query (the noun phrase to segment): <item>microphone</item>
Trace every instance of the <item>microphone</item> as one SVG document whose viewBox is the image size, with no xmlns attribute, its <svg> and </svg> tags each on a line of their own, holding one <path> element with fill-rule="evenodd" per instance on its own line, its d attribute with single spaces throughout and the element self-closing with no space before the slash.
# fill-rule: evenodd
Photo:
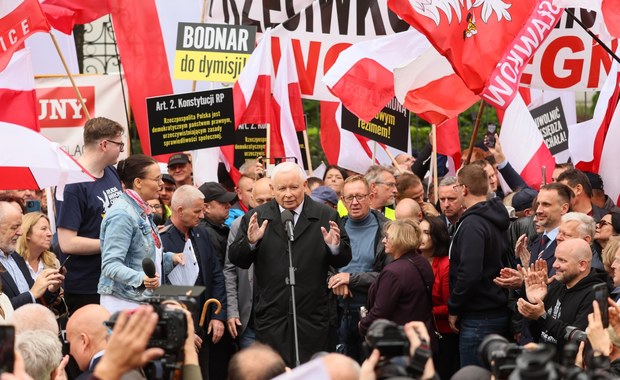
<svg viewBox="0 0 620 380">
<path fill-rule="evenodd" d="M 293 213 L 289 210 L 284 210 L 281 214 L 281 219 L 284 225 L 288 238 L 290 241 L 294 241 L 294 217 Z"/>
<path fill-rule="evenodd" d="M 151 278 L 155 278 L 156 276 L 156 271 L 155 264 L 151 258 L 147 257 L 145 257 L 142 261 L 142 266 L 143 270 L 147 277 Z"/>
</svg>

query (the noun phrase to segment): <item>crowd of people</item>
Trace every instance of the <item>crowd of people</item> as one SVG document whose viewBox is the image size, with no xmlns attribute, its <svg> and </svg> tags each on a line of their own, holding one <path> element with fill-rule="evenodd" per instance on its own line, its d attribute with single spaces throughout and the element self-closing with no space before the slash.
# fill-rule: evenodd
<svg viewBox="0 0 620 380">
<path fill-rule="evenodd" d="M 145 378 L 144 364 L 164 354 L 163 349 L 147 345 L 161 315 L 150 304 L 161 285 L 200 286 L 205 290 L 192 302 L 164 301 L 163 308 L 182 309 L 187 321 L 187 333 L 178 358 L 184 379 L 271 379 L 295 367 L 292 374 L 323 373 L 334 379 L 374 379 L 374 367 L 384 359 L 364 342 L 375 321 L 387 320 L 403 326 L 413 357 L 417 347 L 428 347 L 431 357 L 420 372 L 419 378 L 471 378 L 471 367 L 485 365 L 478 352 L 484 337 L 496 333 L 519 345 L 545 344 L 554 347 L 558 363 L 572 339 L 568 331 L 586 331 L 595 356 L 603 357 L 609 372 L 620 377 L 620 284 L 620 210 L 606 195 L 599 175 L 581 172 L 569 163 L 556 165 L 552 183 L 542 183 L 538 191 L 527 185 L 507 161 L 498 138 L 495 147 L 474 148 L 472 163 L 440 178 L 436 190 L 428 182 L 430 143 L 416 158 L 402 153 L 391 166 L 373 166 L 363 174 L 328 165 L 322 178 L 311 177 L 295 162 L 283 162 L 268 170 L 260 160 L 249 160 L 240 169 L 240 180 L 194 184 L 191 157 L 184 153 L 173 154 L 164 168 L 152 158 L 138 153 L 118 161 L 124 149 L 121 126 L 111 120 L 95 117 L 84 127 L 84 152 L 78 162 L 97 179 L 92 182 L 67 185 L 47 209 L 55 218 L 56 234 L 47 213 L 25 209 L 25 201 L 34 200 L 37 193 L 17 190 L 0 193 L 0 320 L 16 327 L 14 378 L 55 379 L 96 379 Z M 597 305 L 594 289 L 606 288 L 610 304 Z M 600 309 L 608 309 L 609 328 L 602 326 Z M 587 368 L 591 362 L 578 354 L 575 363 Z M 221 311 L 209 306 L 212 298 L 220 302 Z M 113 328 L 105 322 L 115 319 Z"/>
</svg>

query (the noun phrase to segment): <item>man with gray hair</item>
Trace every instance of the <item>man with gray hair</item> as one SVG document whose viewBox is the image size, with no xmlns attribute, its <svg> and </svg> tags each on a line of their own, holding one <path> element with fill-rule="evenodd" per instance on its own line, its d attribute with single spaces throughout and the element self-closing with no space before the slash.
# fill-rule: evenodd
<svg viewBox="0 0 620 380">
<path fill-rule="evenodd" d="M 226 297 L 223 273 L 218 259 L 213 249 L 208 231 L 200 221 L 204 217 L 203 204 L 204 195 L 201 191 L 190 185 L 183 185 L 176 190 L 172 197 L 171 204 L 172 214 L 161 235 L 164 251 L 183 252 L 187 246 L 196 256 L 194 262 L 198 264 L 199 272 L 194 282 L 174 285 L 194 285 L 203 286 L 207 288 L 198 301 L 201 306 L 208 298 L 215 298 L 221 302 L 223 311 L 216 315 L 212 310 L 208 317 L 208 328 L 204 331 L 195 324 L 198 335 L 207 340 L 206 335 L 212 334 L 210 341 L 215 345 L 222 338 L 226 319 Z M 210 343 L 202 344 L 199 354 L 203 377 L 208 379 L 209 359 L 208 361 Z M 195 265 L 191 261 L 185 265 Z M 169 283 L 168 279 L 163 280 Z"/>
<path fill-rule="evenodd" d="M 391 169 L 383 166 L 371 166 L 366 173 L 365 177 L 370 187 L 371 201 L 371 208 L 381 212 L 390 220 L 395 220 L 394 210 L 393 208 L 395 203 L 397 192 L 396 179 Z"/>
<path fill-rule="evenodd" d="M 37 330 L 46 330 L 51 332 L 58 336 L 59 334 L 59 327 L 55 316 L 49 309 L 42 305 L 38 304 L 27 304 L 15 310 L 11 322 L 15 327 L 15 331 L 16 335 L 26 331 Z"/>
<path fill-rule="evenodd" d="M 446 176 L 438 184 L 438 198 L 441 213 L 439 217 L 444 221 L 448 229 L 450 237 L 454 234 L 458 220 L 463 213 L 464 209 L 458 200 L 457 193 L 454 188 L 457 183 L 456 177 L 452 176 Z"/>
<path fill-rule="evenodd" d="M 595 230 L 596 226 L 595 220 L 592 217 L 580 212 L 571 212 L 562 216 L 557 238 L 558 244 L 571 239 L 581 239 L 590 244 L 592 251 L 592 267 L 602 269 L 604 269 L 600 252 L 593 248 Z"/>
<path fill-rule="evenodd" d="M 272 174 L 275 199 L 254 209 L 243 217 L 236 239 L 229 248 L 229 258 L 232 263 L 245 269 L 254 264 L 255 281 L 254 286 L 254 324 L 257 340 L 271 346 L 279 352 L 289 366 L 295 365 L 296 360 L 290 287 L 286 281 L 289 274 L 288 237 L 281 214 L 286 210 L 293 215 L 292 255 L 296 279 L 295 290 L 300 362 L 306 362 L 314 353 L 327 350 L 329 317 L 327 291 L 327 273 L 330 266 L 340 268 L 351 261 L 351 247 L 342 221 L 335 210 L 312 200 L 304 194 L 306 175 L 299 165 L 288 161 L 277 165 Z"/>
<path fill-rule="evenodd" d="M 62 346 L 56 334 L 46 330 L 34 330 L 27 331 L 17 335 L 15 343 L 15 348 L 23 356 L 26 372 L 35 380 L 52 380 L 61 375 L 57 369 L 62 359 Z"/>
</svg>

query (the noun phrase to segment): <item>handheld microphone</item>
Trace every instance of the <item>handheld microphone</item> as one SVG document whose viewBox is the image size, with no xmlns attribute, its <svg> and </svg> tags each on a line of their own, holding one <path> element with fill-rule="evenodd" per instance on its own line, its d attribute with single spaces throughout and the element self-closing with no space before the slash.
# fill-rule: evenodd
<svg viewBox="0 0 620 380">
<path fill-rule="evenodd" d="M 284 225 L 288 238 L 290 241 L 294 241 L 294 217 L 293 213 L 289 210 L 284 210 L 281 214 L 281 219 Z"/>
<path fill-rule="evenodd" d="M 155 278 L 156 276 L 156 271 L 155 264 L 151 258 L 147 257 L 145 257 L 142 261 L 142 266 L 143 270 L 147 277 L 151 278 Z"/>
</svg>

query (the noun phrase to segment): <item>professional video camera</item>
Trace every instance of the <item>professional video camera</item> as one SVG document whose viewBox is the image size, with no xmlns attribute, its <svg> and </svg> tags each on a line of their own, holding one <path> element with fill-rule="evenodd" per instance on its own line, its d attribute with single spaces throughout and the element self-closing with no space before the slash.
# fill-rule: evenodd
<svg viewBox="0 0 620 380">
<path fill-rule="evenodd" d="M 432 355 L 429 343 L 421 338 L 422 343 L 415 351 L 414 355 L 410 357 L 410 345 L 409 340 L 405 334 L 403 328 L 395 323 L 384 319 L 378 319 L 372 323 L 367 332 L 365 345 L 369 354 L 374 349 L 378 349 L 380 353 L 381 358 L 375 369 L 377 379 L 387 379 L 397 377 L 402 377 L 417 378 L 421 376 L 428 360 Z"/>
<path fill-rule="evenodd" d="M 497 334 L 491 334 L 483 339 L 478 351 L 483 363 L 492 373 L 495 379 L 506 379 L 515 380 L 526 379 L 530 380 L 547 379 L 579 380 L 584 379 L 610 379 L 614 378 L 611 374 L 605 371 L 597 360 L 590 360 L 587 372 L 575 366 L 574 361 L 576 351 L 574 342 L 569 341 L 565 346 L 561 365 L 553 361 L 556 351 L 554 346 L 543 344 L 539 344 L 537 348 L 532 350 L 527 350 L 513 343 L 509 343 L 507 339 Z M 582 338 L 583 334 L 575 333 L 573 328 L 568 335 L 573 339 Z"/>
<path fill-rule="evenodd" d="M 154 309 L 158 316 L 158 322 L 147 345 L 150 349 L 154 347 L 164 349 L 164 355 L 154 363 L 154 372 L 162 372 L 167 375 L 158 374 L 147 377 L 153 379 L 170 378 L 174 370 L 181 368 L 184 358 L 184 343 L 189 333 L 194 334 L 187 331 L 187 320 L 186 315 L 182 310 L 169 307 L 167 303 L 172 301 L 184 305 L 190 311 L 195 310 L 196 298 L 204 292 L 205 288 L 201 286 L 178 286 L 164 285 L 154 291 L 147 301 Z M 108 328 L 113 329 L 119 315 L 119 312 L 113 314 L 105 324 Z M 146 371 L 151 371 L 147 367 Z"/>
</svg>

